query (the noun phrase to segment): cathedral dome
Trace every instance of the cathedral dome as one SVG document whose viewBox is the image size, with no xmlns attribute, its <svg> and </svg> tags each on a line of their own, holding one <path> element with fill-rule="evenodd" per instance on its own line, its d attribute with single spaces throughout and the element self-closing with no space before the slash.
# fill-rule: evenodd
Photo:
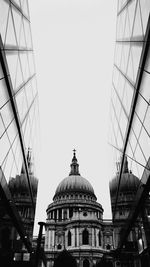
<svg viewBox="0 0 150 267">
<path fill-rule="evenodd" d="M 84 192 L 88 193 L 92 195 L 94 194 L 94 191 L 92 186 L 88 180 L 79 175 L 72 175 L 63 179 L 58 186 L 56 190 L 55 195 L 57 194 L 57 195 L 62 193 L 73 192 Z"/>
<path fill-rule="evenodd" d="M 85 178 L 82 177 L 79 172 L 79 164 L 77 163 L 76 154 L 75 156 L 75 151 L 74 149 L 74 153 L 71 165 L 71 170 L 69 176 L 63 179 L 58 186 L 56 190 L 54 198 L 59 195 L 65 194 L 68 193 L 76 192 L 81 193 L 85 193 L 94 196 L 96 199 L 94 192 L 94 190 L 92 186 L 89 181 Z"/>
<path fill-rule="evenodd" d="M 119 191 L 122 192 L 136 192 L 140 182 L 139 178 L 135 176 L 135 175 L 131 173 L 133 172 L 129 172 L 128 168 L 128 164 L 126 156 L 125 158 L 125 162 L 120 183 Z M 118 186 L 119 178 L 119 174 L 118 174 L 110 181 L 109 185 L 110 191 L 111 196 L 116 195 L 117 190 Z"/>
</svg>

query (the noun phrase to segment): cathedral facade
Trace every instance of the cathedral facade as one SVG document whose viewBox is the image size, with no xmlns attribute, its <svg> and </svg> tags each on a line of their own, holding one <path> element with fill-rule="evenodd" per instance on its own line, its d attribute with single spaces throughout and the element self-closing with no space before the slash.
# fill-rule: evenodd
<svg viewBox="0 0 150 267">
<path fill-rule="evenodd" d="M 71 170 L 69 176 L 63 179 L 58 186 L 53 199 L 53 203 L 50 204 L 47 209 L 47 215 L 45 239 L 45 251 L 48 261 L 47 266 L 50 267 L 54 266 L 55 260 L 62 251 L 67 250 L 73 257 L 76 260 L 77 266 L 90 267 L 97 264 L 110 249 L 113 249 L 113 231 L 111 222 L 103 222 L 103 210 L 102 205 L 98 203 L 92 186 L 89 181 L 81 176 L 79 172 L 79 166 L 74 150 L 74 153 L 71 165 Z"/>
<path fill-rule="evenodd" d="M 124 167 L 120 186 L 119 201 L 115 204 L 115 199 L 117 190 L 119 175 L 119 171 L 110 182 L 110 192 L 113 220 L 107 221 L 103 219 L 103 210 L 102 205 L 98 203 L 92 186 L 87 179 L 83 178 L 79 172 L 79 166 L 74 149 L 74 152 L 69 176 L 63 179 L 57 187 L 53 200 L 46 210 L 47 214 L 45 237 L 45 243 L 44 248 L 47 260 L 47 267 L 58 267 L 62 266 L 69 267 L 95 267 L 103 266 L 112 267 L 139 267 L 146 266 L 142 262 L 140 253 L 146 249 L 146 238 L 143 229 L 143 224 L 140 216 L 129 234 L 128 239 L 121 253 L 120 254 L 116 253 L 118 245 L 120 241 L 120 230 L 125 223 L 131 209 L 136 192 L 140 182 L 138 178 L 129 171 L 127 158 L 125 158 Z M 150 208 L 150 204 L 148 203 L 146 208 Z"/>
</svg>

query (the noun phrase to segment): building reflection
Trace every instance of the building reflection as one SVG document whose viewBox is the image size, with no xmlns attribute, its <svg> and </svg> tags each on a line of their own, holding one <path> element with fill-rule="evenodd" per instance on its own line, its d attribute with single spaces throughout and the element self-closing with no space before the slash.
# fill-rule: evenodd
<svg viewBox="0 0 150 267">
<path fill-rule="evenodd" d="M 14 255 L 23 249 L 26 254 L 30 253 L 33 250 L 31 245 L 34 219 L 36 202 L 37 189 L 38 181 L 36 177 L 39 147 L 38 101 L 38 97 L 36 81 L 34 58 L 30 22 L 29 9 L 27 0 L 22 1 L 6 1 L 2 0 L 0 3 L 0 255 L 4 260 L 5 264 L 15 259 Z M 25 257 L 29 256 L 24 254 Z M 33 164 L 31 169 L 31 163 Z"/>
</svg>

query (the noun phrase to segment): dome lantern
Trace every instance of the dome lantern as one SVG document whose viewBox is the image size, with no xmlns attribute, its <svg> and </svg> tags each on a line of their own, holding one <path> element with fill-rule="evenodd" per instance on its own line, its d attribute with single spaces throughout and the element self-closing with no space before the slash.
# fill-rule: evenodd
<svg viewBox="0 0 150 267">
<path fill-rule="evenodd" d="M 80 175 L 79 170 L 79 165 L 77 161 L 76 155 L 76 151 L 74 148 L 73 153 L 74 151 L 73 155 L 72 162 L 70 165 L 71 169 L 69 176 L 74 175 Z"/>
</svg>

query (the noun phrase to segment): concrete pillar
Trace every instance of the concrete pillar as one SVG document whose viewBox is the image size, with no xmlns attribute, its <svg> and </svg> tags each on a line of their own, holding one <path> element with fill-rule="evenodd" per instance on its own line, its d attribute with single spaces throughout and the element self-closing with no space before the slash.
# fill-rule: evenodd
<svg viewBox="0 0 150 267">
<path fill-rule="evenodd" d="M 62 220 L 64 220 L 64 209 L 62 209 Z"/>
<path fill-rule="evenodd" d="M 56 216 L 57 220 L 58 222 L 59 214 L 59 210 L 57 208 L 57 218 Z"/>
</svg>

